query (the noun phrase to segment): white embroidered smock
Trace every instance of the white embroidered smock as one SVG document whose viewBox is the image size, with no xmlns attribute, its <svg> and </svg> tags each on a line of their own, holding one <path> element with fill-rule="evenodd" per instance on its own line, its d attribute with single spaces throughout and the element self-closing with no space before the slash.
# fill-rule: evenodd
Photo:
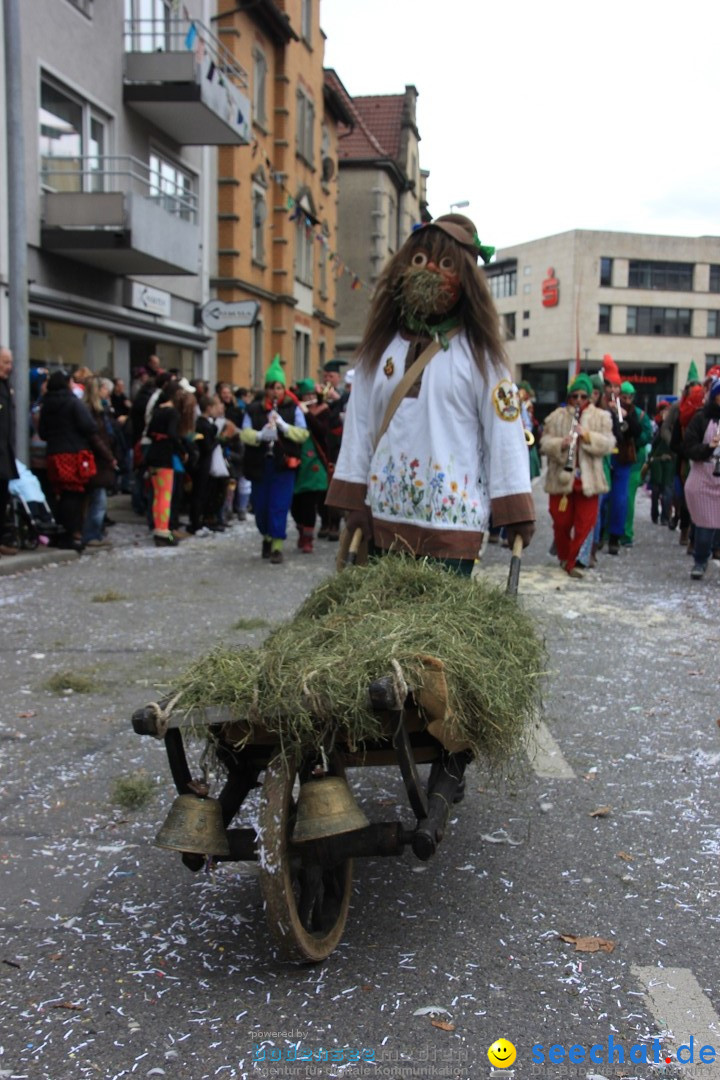
<svg viewBox="0 0 720 1080">
<path fill-rule="evenodd" d="M 370 371 L 361 363 L 356 367 L 329 504 L 358 505 L 355 500 L 347 500 L 348 485 L 364 487 L 366 502 L 373 513 L 375 541 L 385 548 L 400 537 L 420 554 L 475 558 L 492 511 L 494 525 L 534 519 L 527 450 L 515 387 L 507 373 L 487 365 L 489 382 L 480 374 L 464 334 L 451 338 L 448 351 L 439 351 L 424 369 L 418 396 L 405 396 L 375 450 L 374 443 L 392 393 L 404 374 L 408 341 L 398 334 L 386 349 L 375 371 Z"/>
</svg>

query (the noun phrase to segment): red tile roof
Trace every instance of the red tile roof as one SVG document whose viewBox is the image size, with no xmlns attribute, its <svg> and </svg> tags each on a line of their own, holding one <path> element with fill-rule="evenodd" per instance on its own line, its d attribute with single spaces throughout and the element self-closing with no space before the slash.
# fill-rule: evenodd
<svg viewBox="0 0 720 1080">
<path fill-rule="evenodd" d="M 355 122 L 352 131 L 340 124 L 338 128 L 338 155 L 341 160 L 398 159 L 400 150 L 402 120 L 405 95 L 384 95 L 351 97 L 333 69 L 326 69 L 325 74 L 326 81 L 345 103 Z"/>
</svg>

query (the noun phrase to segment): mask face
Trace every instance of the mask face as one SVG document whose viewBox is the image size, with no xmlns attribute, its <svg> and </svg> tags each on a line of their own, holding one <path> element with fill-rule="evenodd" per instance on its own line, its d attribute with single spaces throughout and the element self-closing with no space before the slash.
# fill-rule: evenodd
<svg viewBox="0 0 720 1080">
<path fill-rule="evenodd" d="M 415 317 L 423 319 L 446 314 L 457 304 L 461 294 L 459 274 L 452 257 L 448 255 L 442 256 L 436 264 L 426 252 L 420 249 L 414 252 L 410 264 L 403 275 L 400 290 L 402 307 Z"/>
</svg>

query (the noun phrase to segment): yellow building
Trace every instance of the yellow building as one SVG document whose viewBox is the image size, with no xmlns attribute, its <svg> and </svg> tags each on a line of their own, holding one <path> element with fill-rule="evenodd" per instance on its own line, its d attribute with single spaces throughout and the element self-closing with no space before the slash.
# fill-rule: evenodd
<svg viewBox="0 0 720 1080">
<path fill-rule="evenodd" d="M 249 387 L 262 387 L 264 374 L 275 353 L 280 355 L 290 382 L 304 377 L 316 377 L 324 362 L 333 356 L 335 344 L 335 264 L 337 225 L 337 121 L 352 123 L 342 99 L 323 79 L 324 37 L 319 24 L 319 0 L 260 0 L 249 6 L 231 0 L 219 0 L 215 22 L 217 36 L 249 75 L 252 110 L 252 146 L 219 150 L 218 243 L 218 276 L 212 283 L 221 302 L 257 301 L 260 309 L 254 326 L 228 328 L 218 334 L 218 378 Z"/>
</svg>

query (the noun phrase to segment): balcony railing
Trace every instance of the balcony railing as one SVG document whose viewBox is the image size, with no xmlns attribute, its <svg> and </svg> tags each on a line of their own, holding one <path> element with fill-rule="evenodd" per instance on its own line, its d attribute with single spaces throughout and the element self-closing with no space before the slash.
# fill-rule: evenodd
<svg viewBox="0 0 720 1080">
<path fill-rule="evenodd" d="M 68 193 L 134 193 L 159 206 L 177 218 L 193 223 L 197 223 L 198 211 L 198 196 L 190 189 L 153 169 L 147 164 L 131 156 L 86 156 L 82 157 L 46 157 L 41 160 L 41 182 L 45 191 Z"/>
<path fill-rule="evenodd" d="M 247 73 L 237 62 L 232 54 L 214 34 L 200 20 L 174 17 L 166 20 L 136 19 L 124 21 L 124 48 L 126 53 L 179 53 L 190 51 L 199 63 L 205 61 L 212 63 L 216 72 L 226 77 L 235 85 L 246 91 L 248 86 Z"/>
</svg>

